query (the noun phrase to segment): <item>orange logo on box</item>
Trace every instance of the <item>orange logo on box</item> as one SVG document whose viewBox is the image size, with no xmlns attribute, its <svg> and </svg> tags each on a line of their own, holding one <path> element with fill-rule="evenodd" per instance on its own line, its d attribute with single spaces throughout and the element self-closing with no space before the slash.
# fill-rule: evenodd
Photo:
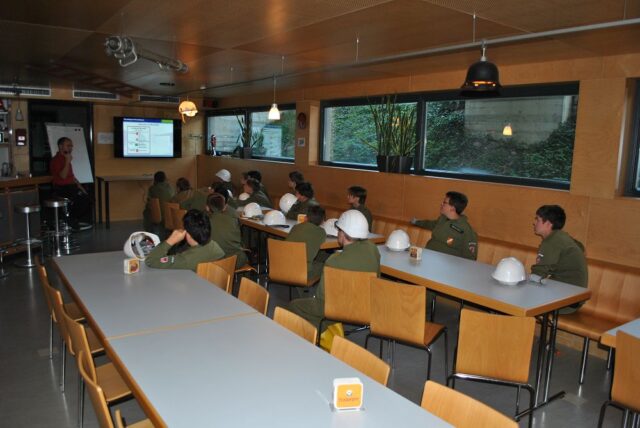
<svg viewBox="0 0 640 428">
<path fill-rule="evenodd" d="M 334 408 L 338 410 L 346 410 L 361 409 L 363 402 L 363 386 L 361 382 L 358 378 L 348 378 L 344 379 L 334 379 Z"/>
<path fill-rule="evenodd" d="M 307 221 L 307 215 L 305 214 L 298 214 L 297 219 L 297 223 L 303 223 Z"/>
</svg>

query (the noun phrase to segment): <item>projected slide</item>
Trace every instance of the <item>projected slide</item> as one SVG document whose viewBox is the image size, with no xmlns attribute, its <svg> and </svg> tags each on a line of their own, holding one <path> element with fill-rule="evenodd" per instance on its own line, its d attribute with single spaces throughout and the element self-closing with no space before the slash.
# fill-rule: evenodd
<svg viewBox="0 0 640 428">
<path fill-rule="evenodd" d="M 123 156 L 126 157 L 173 157 L 173 121 L 168 119 L 123 118 Z"/>
</svg>

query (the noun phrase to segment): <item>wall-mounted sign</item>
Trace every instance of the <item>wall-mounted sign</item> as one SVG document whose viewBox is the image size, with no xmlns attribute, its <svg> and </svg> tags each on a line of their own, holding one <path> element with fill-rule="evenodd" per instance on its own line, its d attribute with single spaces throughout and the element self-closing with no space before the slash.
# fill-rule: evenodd
<svg viewBox="0 0 640 428">
<path fill-rule="evenodd" d="M 19 146 L 25 146 L 27 143 L 27 130 L 23 128 L 19 129 L 15 129 L 14 134 L 15 132 L 15 137 L 16 145 Z"/>
</svg>

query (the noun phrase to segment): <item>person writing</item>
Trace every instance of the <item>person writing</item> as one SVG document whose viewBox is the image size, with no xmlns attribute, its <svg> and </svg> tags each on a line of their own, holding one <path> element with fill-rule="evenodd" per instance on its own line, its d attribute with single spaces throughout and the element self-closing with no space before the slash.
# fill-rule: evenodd
<svg viewBox="0 0 640 428">
<path fill-rule="evenodd" d="M 74 174 L 72 165 L 73 155 L 73 143 L 71 139 L 67 137 L 61 137 L 57 142 L 58 151 L 51 161 L 50 166 L 50 173 L 52 177 L 52 182 L 54 194 L 58 197 L 66 198 L 71 201 L 71 210 L 70 227 L 82 230 L 92 227 L 89 225 L 80 226 L 79 220 L 85 218 L 89 211 L 90 207 L 90 202 L 88 192 L 76 178 Z"/>
</svg>

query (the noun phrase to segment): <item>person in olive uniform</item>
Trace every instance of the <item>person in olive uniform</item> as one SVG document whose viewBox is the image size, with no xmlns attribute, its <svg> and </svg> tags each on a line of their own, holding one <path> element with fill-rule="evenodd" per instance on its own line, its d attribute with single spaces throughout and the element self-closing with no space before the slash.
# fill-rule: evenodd
<svg viewBox="0 0 640 428">
<path fill-rule="evenodd" d="M 544 205 L 537 210 L 533 225 L 534 233 L 542 238 L 538 251 L 536 262 L 531 269 L 532 273 L 531 280 L 538 281 L 548 278 L 586 288 L 588 284 L 588 272 L 584 245 L 562 230 L 566 221 L 566 215 L 563 209 L 557 205 Z M 578 303 L 563 309 L 559 312 L 566 314 L 574 312 L 584 303 Z"/>
<path fill-rule="evenodd" d="M 338 241 L 344 251 L 335 253 L 327 259 L 325 266 L 354 271 L 373 272 L 380 273 L 380 254 L 376 245 L 366 239 L 368 235 L 368 225 L 365 217 L 358 210 L 349 210 L 341 215 L 336 225 L 338 229 Z M 324 276 L 321 277 L 315 297 L 292 300 L 289 305 L 289 310 L 303 317 L 317 327 L 324 315 Z"/>
<path fill-rule="evenodd" d="M 295 189 L 297 185 L 303 182 L 304 182 L 304 177 L 302 173 L 298 171 L 293 171 L 289 173 L 288 186 L 292 193 L 295 193 Z"/>
<path fill-rule="evenodd" d="M 369 233 L 372 229 L 372 215 L 369 209 L 365 205 L 366 200 L 367 196 L 367 190 L 360 186 L 352 186 L 348 188 L 347 194 L 347 198 L 348 202 L 351 206 L 351 208 L 360 211 L 364 215 L 368 222 L 369 226 Z"/>
<path fill-rule="evenodd" d="M 297 200 L 287 213 L 286 216 L 287 219 L 297 220 L 299 214 L 306 214 L 310 206 L 314 205 L 318 205 L 318 203 L 314 198 L 314 191 L 311 184 L 312 183 L 304 182 L 296 185 L 295 197 L 296 195 Z"/>
<path fill-rule="evenodd" d="M 234 189 L 233 185 L 231 181 L 231 173 L 225 169 L 220 169 L 215 175 L 214 181 L 211 186 L 212 190 L 219 186 L 223 187 L 230 195 L 228 196 L 233 197 L 234 193 Z"/>
<path fill-rule="evenodd" d="M 155 247 L 145 259 L 146 265 L 153 268 L 168 269 L 189 269 L 195 272 L 199 263 L 214 261 L 224 257 L 224 252 L 216 242 L 211 239 L 211 228 L 209 218 L 204 212 L 194 209 L 188 211 L 185 215 L 183 221 L 185 229 L 178 229 L 173 231 L 169 238 Z M 184 240 L 188 248 L 181 253 L 169 256 L 169 252 L 172 247 L 181 243 Z"/>
<path fill-rule="evenodd" d="M 260 189 L 259 189 L 266 197 L 269 200 L 270 206 L 273 206 L 273 203 L 270 198 L 268 191 L 266 187 L 262 181 L 262 176 L 260 172 L 256 170 L 251 170 L 247 172 L 246 171 L 245 182 L 247 178 L 251 178 L 255 180 L 259 183 L 260 187 Z"/>
<path fill-rule="evenodd" d="M 214 186 L 213 191 L 215 193 L 221 194 L 225 200 L 225 207 L 222 213 L 234 219 L 238 220 L 239 218 L 237 207 L 232 206 L 231 203 L 234 199 L 225 191 L 227 189 L 219 184 Z"/>
<path fill-rule="evenodd" d="M 260 184 L 256 179 L 248 178 L 245 182 L 243 187 L 245 192 L 250 196 L 243 201 L 238 201 L 237 203 L 239 207 L 243 207 L 250 203 L 255 202 L 261 207 L 274 208 L 270 200 L 260 189 Z"/>
<path fill-rule="evenodd" d="M 320 225 L 324 220 L 325 214 L 325 210 L 317 204 L 308 208 L 307 221 L 294 225 L 287 237 L 285 241 L 302 242 L 306 243 L 307 259 L 307 270 L 308 278 L 320 277 L 324 263 L 315 259 L 320 250 L 320 246 L 326 241 L 326 232 Z"/>
<path fill-rule="evenodd" d="M 189 210 L 194 209 L 204 211 L 206 207 L 206 196 L 203 192 L 193 189 L 187 179 L 182 177 L 177 180 L 176 185 L 178 192 L 172 199 L 171 202 L 178 203 L 181 209 Z"/>
<path fill-rule="evenodd" d="M 162 221 L 161 225 L 154 225 L 150 220 L 151 212 L 149 205 L 149 200 L 152 198 L 158 198 L 160 202 L 161 207 L 163 202 L 169 202 L 173 195 L 173 190 L 166 179 L 166 174 L 162 171 L 157 171 L 154 175 L 154 179 L 153 183 L 148 189 L 146 206 L 143 212 L 143 218 L 144 230 L 157 234 L 161 231 L 164 232 L 164 228 L 162 224 L 164 224 L 164 214 L 162 209 L 161 209 Z"/>
<path fill-rule="evenodd" d="M 242 246 L 241 229 L 237 217 L 235 218 L 224 213 L 228 208 L 226 204 L 226 200 L 223 194 L 214 193 L 208 196 L 207 204 L 209 213 L 208 213 L 211 226 L 211 239 L 218 243 L 227 258 L 236 254 L 236 269 L 246 264 L 248 260 L 247 256 Z"/>
<path fill-rule="evenodd" d="M 440 207 L 440 217 L 436 220 L 420 220 L 412 219 L 411 223 L 419 227 L 432 230 L 432 234 L 431 239 L 427 242 L 426 247 L 428 249 L 448 254 L 473 260 L 477 260 L 477 236 L 468 221 L 466 216 L 462 214 L 468 203 L 467 197 L 463 194 L 458 192 L 451 191 L 446 193 L 445 197 Z"/>
</svg>

